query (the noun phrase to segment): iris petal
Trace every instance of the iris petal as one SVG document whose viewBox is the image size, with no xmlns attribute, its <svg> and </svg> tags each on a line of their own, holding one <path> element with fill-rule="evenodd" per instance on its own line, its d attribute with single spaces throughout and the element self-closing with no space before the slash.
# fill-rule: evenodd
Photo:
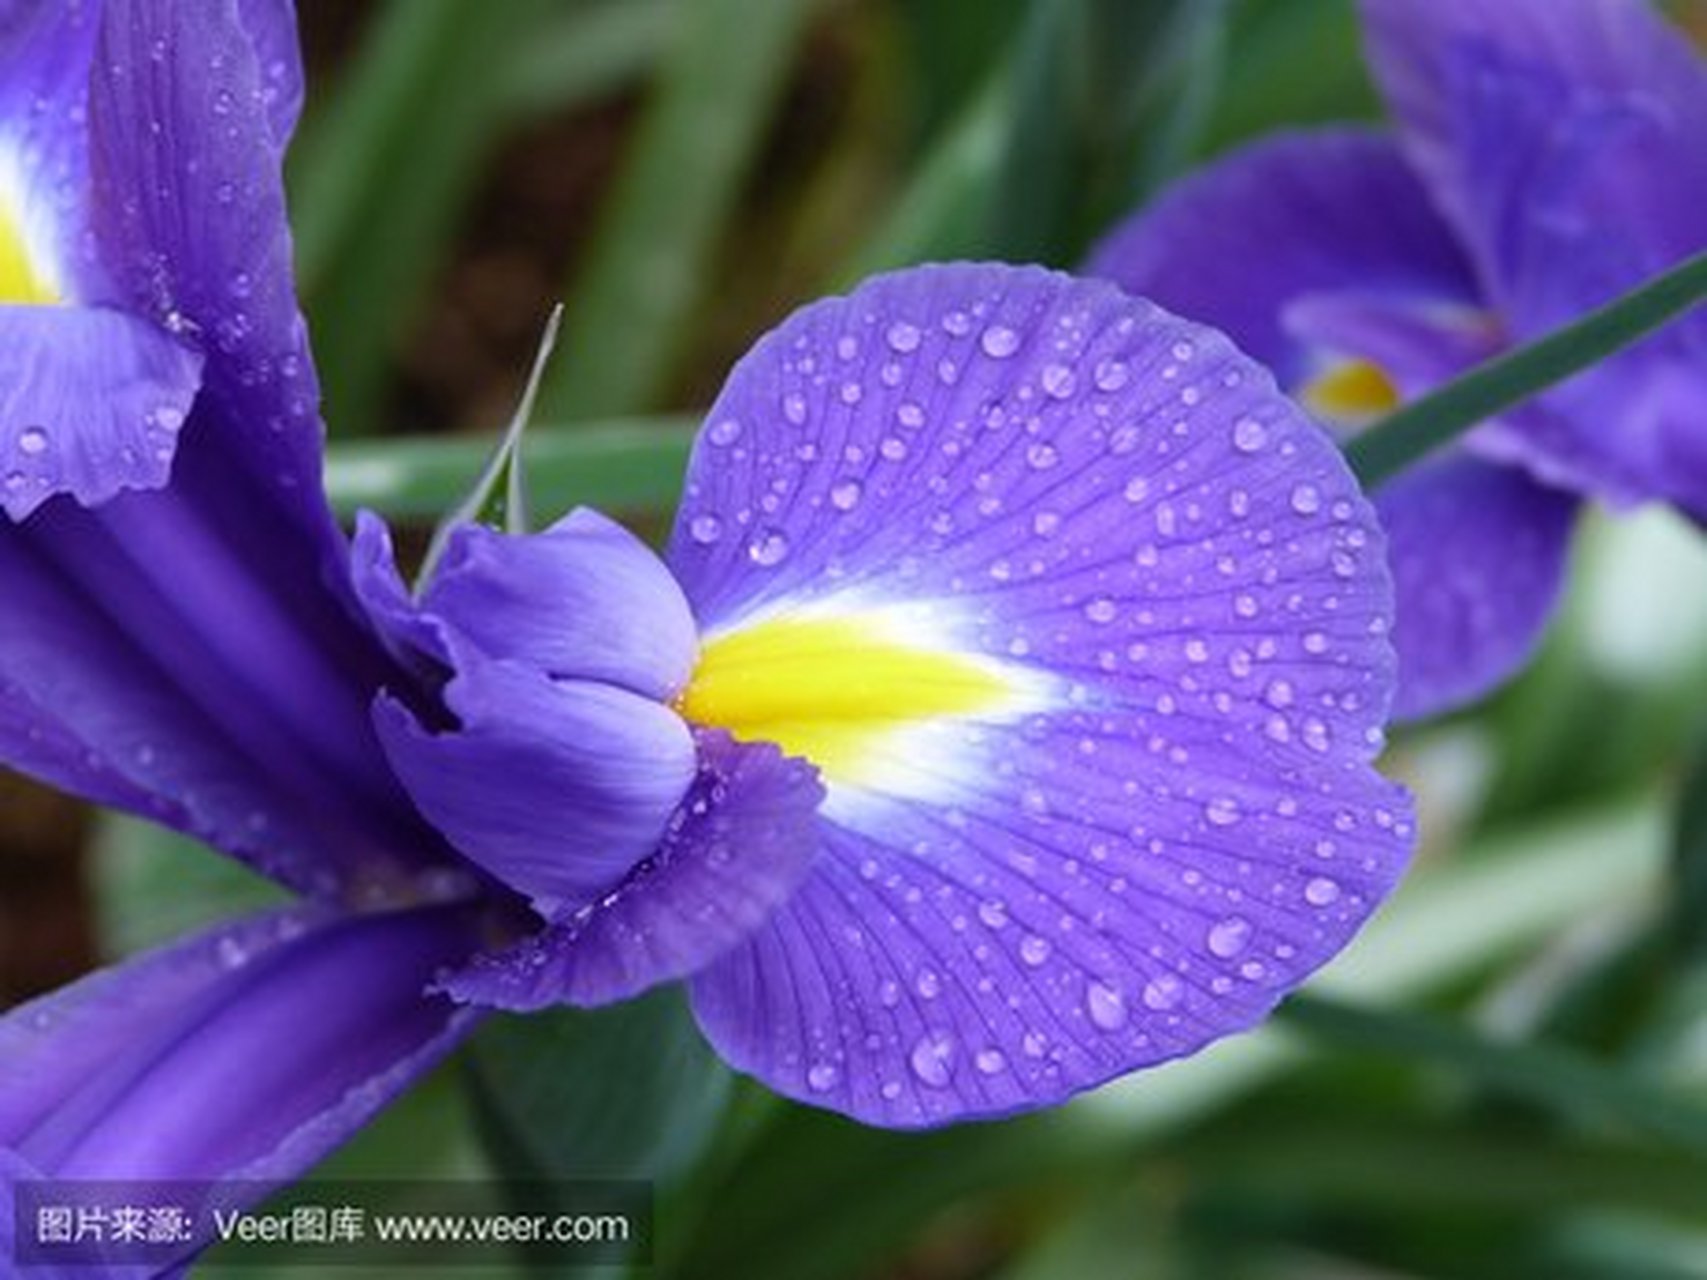
<svg viewBox="0 0 1707 1280">
<path fill-rule="evenodd" d="M 936 652 L 994 663 L 1029 678 L 1024 706 L 932 718 L 889 747 L 894 781 L 832 790 L 820 826 L 822 851 L 804 885 L 748 940 L 693 980 L 694 1004 L 708 1035 L 730 1061 L 784 1092 L 881 1124 L 919 1125 L 1040 1105 L 1247 1026 L 1342 945 L 1399 874 L 1411 841 L 1407 799 L 1370 768 L 1392 683 L 1390 596 L 1379 529 L 1330 441 L 1222 338 L 1106 287 L 1029 268 L 958 266 L 902 272 L 801 312 L 761 342 L 733 373 L 697 446 L 669 557 L 710 636 L 757 621 L 911 611 Z"/>
</svg>

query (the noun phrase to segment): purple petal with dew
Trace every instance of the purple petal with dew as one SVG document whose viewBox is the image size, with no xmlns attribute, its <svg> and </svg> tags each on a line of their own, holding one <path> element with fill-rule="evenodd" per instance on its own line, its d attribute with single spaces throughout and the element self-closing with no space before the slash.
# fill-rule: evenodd
<svg viewBox="0 0 1707 1280">
<path fill-rule="evenodd" d="M 259 73 L 261 104 L 266 111 L 274 142 L 282 149 L 290 139 L 299 116 L 304 95 L 304 75 L 297 26 L 294 0 L 238 0 L 238 20 L 250 43 Z"/>
<path fill-rule="evenodd" d="M 1535 650 L 1563 586 L 1568 546 L 1579 502 L 1567 493 L 1540 486 L 1518 469 L 1496 466 L 1459 454 L 1413 468 L 1382 487 L 1374 500 L 1388 539 L 1388 555 L 1396 588 L 1395 646 L 1399 655 L 1400 681 L 1394 712 L 1396 719 L 1432 715 L 1478 698 L 1520 670 Z"/>
<path fill-rule="evenodd" d="M 903 788 L 828 788 L 818 859 L 802 888 L 754 936 L 692 980 L 696 1013 L 721 1054 L 783 1093 L 884 1125 L 915 1126 L 1040 1106 L 1247 1027 L 1340 948 L 1398 878 L 1412 842 L 1408 797 L 1371 768 L 1392 687 L 1391 594 L 1380 530 L 1330 440 L 1221 336 L 1101 285 L 1035 269 L 962 265 L 901 272 L 795 314 L 736 366 L 695 452 L 670 557 L 703 624 L 727 627 L 754 613 L 905 604 L 928 610 L 942 644 L 977 657 L 1033 691 L 1020 711 L 947 720 L 898 750 Z"/>
<path fill-rule="evenodd" d="M 166 483 L 176 443 L 199 387 L 202 358 L 154 327 L 116 311 L 72 307 L 0 306 L 0 506 L 13 521 L 25 518 L 50 496 L 66 493 L 83 505 L 97 505 L 125 489 L 158 488 Z"/>
<path fill-rule="evenodd" d="M 1176 183 L 1108 235 L 1095 249 L 1084 269 L 1142 297 L 1221 328 L 1246 352 L 1272 369 L 1284 386 L 1296 387 L 1313 374 L 1311 341 L 1287 322 L 1288 309 L 1315 295 L 1361 298 L 1370 309 L 1426 315 L 1445 306 L 1474 306 L 1478 292 L 1469 265 L 1389 136 L 1368 130 L 1337 128 L 1277 136 L 1243 147 Z M 1352 345 L 1344 354 L 1371 356 Z"/>
<path fill-rule="evenodd" d="M 515 538 L 478 526 L 464 526 L 453 532 L 444 557 L 422 595 L 422 609 L 441 618 L 488 655 L 514 659 L 555 677 L 603 681 L 664 702 L 680 692 L 693 667 L 698 643 L 693 619 L 676 583 L 657 556 L 631 533 L 594 511 L 581 508 L 539 534 Z"/>
<path fill-rule="evenodd" d="M 385 915 L 346 916 L 291 910 L 235 922 L 140 956 L 9 1012 L 0 1022 L 0 1143 L 50 1176 L 83 1179 L 283 1179 L 300 1173 L 345 1139 L 453 1046 L 472 1025 L 467 1013 L 425 990 L 442 968 L 462 962 L 479 943 L 476 918 L 462 907 L 438 906 Z"/>
<path fill-rule="evenodd" d="M 627 998 L 663 982 L 681 978 L 709 964 L 759 927 L 802 881 L 817 854 L 816 811 L 824 793 L 811 766 L 767 744 L 739 745 L 723 733 L 703 731 L 696 735 L 700 750 L 698 776 L 670 822 L 657 849 L 612 893 L 504 952 L 484 954 L 443 982 L 443 989 L 460 1000 L 524 1011 L 560 1003 L 596 1005 Z"/>
<path fill-rule="evenodd" d="M 252 0 L 188 6 L 164 0 L 105 0 L 89 95 L 89 143 L 92 160 L 91 220 L 97 254 L 113 281 L 106 302 L 124 307 L 189 340 L 208 355 L 203 404 L 232 437 L 234 459 L 252 473 L 260 496 L 321 544 L 330 576 L 342 574 L 341 546 L 321 492 L 321 435 L 317 384 L 295 295 L 281 168 L 283 145 L 279 44 L 286 15 Z"/>
<path fill-rule="evenodd" d="M 457 653 L 457 673 L 445 688 L 444 699 L 455 725 L 428 727 L 396 699 L 385 697 L 375 707 L 375 720 L 388 757 L 424 817 L 470 860 L 532 901 L 547 916 L 574 910 L 607 894 L 655 848 L 695 774 L 695 746 L 686 726 L 671 709 L 651 699 L 596 681 L 555 680 L 522 664 Z"/>
</svg>

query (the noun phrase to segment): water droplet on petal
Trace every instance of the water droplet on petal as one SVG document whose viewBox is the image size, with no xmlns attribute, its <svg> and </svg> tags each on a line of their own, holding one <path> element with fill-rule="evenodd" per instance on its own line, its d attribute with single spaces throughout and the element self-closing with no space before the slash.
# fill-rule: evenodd
<svg viewBox="0 0 1707 1280">
<path fill-rule="evenodd" d="M 1267 428 L 1258 420 L 1246 417 L 1239 420 L 1235 425 L 1232 438 L 1235 448 L 1242 452 L 1251 453 L 1259 451 L 1266 445 L 1268 438 Z"/>
<path fill-rule="evenodd" d="M 861 483 L 852 479 L 835 485 L 830 492 L 830 503 L 838 510 L 846 512 L 855 508 L 860 502 L 863 491 Z"/>
<path fill-rule="evenodd" d="M 690 537 L 696 542 L 702 545 L 712 545 L 721 537 L 722 523 L 715 515 L 705 514 L 693 518 L 689 526 Z"/>
<path fill-rule="evenodd" d="M 1233 958 L 1245 950 L 1251 941 L 1252 927 L 1248 921 L 1239 917 L 1230 917 L 1214 924 L 1207 934 L 1207 945 L 1212 954 L 1223 959 Z"/>
<path fill-rule="evenodd" d="M 1237 802 L 1229 797 L 1214 797 L 1204 805 L 1204 817 L 1214 826 L 1225 827 L 1234 825 L 1240 821 L 1242 815 Z"/>
<path fill-rule="evenodd" d="M 1301 483 L 1292 490 L 1290 504 L 1293 510 L 1300 515 L 1311 515 L 1319 511 L 1321 504 L 1320 492 L 1313 484 Z"/>
<path fill-rule="evenodd" d="M 773 530 L 764 533 L 749 545 L 748 552 L 750 559 L 756 564 L 762 567 L 773 567 L 779 564 L 788 556 L 789 544 L 785 535 L 778 531 Z"/>
<path fill-rule="evenodd" d="M 47 430 L 38 426 L 33 426 L 23 429 L 18 438 L 18 447 L 26 455 L 34 456 L 42 454 L 48 448 L 49 440 Z"/>
<path fill-rule="evenodd" d="M 1046 939 L 1035 935 L 1029 935 L 1021 941 L 1019 948 L 1020 959 L 1029 967 L 1038 967 L 1046 962 L 1050 954 L 1050 945 Z"/>
<path fill-rule="evenodd" d="M 1117 1031 L 1127 1023 L 1128 1015 L 1125 998 L 1116 987 L 1101 981 L 1093 981 L 1088 985 L 1086 995 L 1086 1010 L 1093 1024 L 1105 1031 Z"/>
<path fill-rule="evenodd" d="M 1315 906 L 1328 906 L 1337 901 L 1341 895 L 1340 886 L 1334 880 L 1324 877 L 1318 877 L 1309 881 L 1304 890 L 1306 901 Z"/>
<path fill-rule="evenodd" d="M 1170 974 L 1162 974 L 1148 983 L 1143 990 L 1142 999 L 1145 1006 L 1153 1010 L 1164 1011 L 1177 1006 L 1183 995 L 1183 985 L 1178 978 Z"/>
<path fill-rule="evenodd" d="M 839 1078 L 839 1072 L 834 1065 L 827 1063 L 820 1063 L 812 1066 L 807 1072 L 807 1081 L 809 1088 L 815 1092 L 822 1093 L 832 1089 Z"/>
<path fill-rule="evenodd" d="M 1115 601 L 1107 597 L 1099 597 L 1087 603 L 1082 611 L 1088 621 L 1100 625 L 1112 622 L 1118 614 L 1118 607 Z"/>
<path fill-rule="evenodd" d="M 912 1071 L 921 1082 L 933 1088 L 945 1088 L 950 1082 L 954 1068 L 955 1046 L 953 1038 L 946 1031 L 928 1032 L 915 1043 L 909 1058 Z"/>
<path fill-rule="evenodd" d="M 983 331 L 980 340 L 980 345 L 985 354 L 995 359 L 1004 359 L 1013 355 L 1019 347 L 1019 336 L 1013 329 L 1000 325 L 993 325 Z"/>
<path fill-rule="evenodd" d="M 997 1075 L 1006 1068 L 1006 1056 L 999 1050 L 991 1048 L 980 1051 L 975 1058 L 975 1065 L 980 1073 L 986 1075 Z"/>
<path fill-rule="evenodd" d="M 917 326 L 903 322 L 897 322 L 889 327 L 886 334 L 886 341 L 891 348 L 898 353 L 906 353 L 914 351 L 920 345 L 921 335 Z"/>
</svg>

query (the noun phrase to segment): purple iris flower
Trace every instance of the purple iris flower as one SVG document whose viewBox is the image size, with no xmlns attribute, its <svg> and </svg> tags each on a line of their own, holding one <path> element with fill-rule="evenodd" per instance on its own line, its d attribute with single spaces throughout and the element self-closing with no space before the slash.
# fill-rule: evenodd
<svg viewBox="0 0 1707 1280">
<path fill-rule="evenodd" d="M 1396 134 L 1341 127 L 1264 139 L 1186 179 L 1112 234 L 1093 255 L 1089 270 L 1225 330 L 1324 421 L 1346 432 L 1503 349 L 1541 335 L 1707 245 L 1707 75 L 1690 46 L 1640 0 L 1361 0 L 1370 57 L 1395 119 Z M 1578 499 L 1669 502 L 1697 520 L 1707 518 L 1707 318 L 1697 315 L 1473 433 L 1462 444 L 1382 486 L 1374 497 L 1389 539 L 1397 589 L 1398 717 L 1424 716 L 1479 697 L 1520 667 L 1537 643 L 1559 591 Z"/>
<path fill-rule="evenodd" d="M 299 891 L 309 905 L 229 925 L 107 970 L 0 1019 L 0 1175 L 285 1179 L 311 1164 L 452 1047 L 486 1009 L 601 1004 L 686 978 L 701 1026 L 726 1059 L 782 1092 L 882 1125 L 917 1126 L 1037 1107 L 1248 1026 L 1343 945 L 1398 878 L 1413 839 L 1408 797 L 1372 769 L 1395 676 L 1383 535 L 1330 439 L 1223 337 L 1097 282 L 1008 266 L 942 266 L 897 273 L 795 314 L 740 362 L 707 420 L 665 557 L 589 510 L 530 536 L 459 526 L 424 584 L 406 588 L 378 519 L 345 541 L 322 499 L 313 373 L 291 282 L 279 165 L 301 89 L 285 0 L 0 7 L 0 84 L 26 87 L 5 123 L 9 358 L 19 361 L 0 424 L 21 479 L 0 542 L 0 760 L 65 789 L 185 831 Z"/>
</svg>

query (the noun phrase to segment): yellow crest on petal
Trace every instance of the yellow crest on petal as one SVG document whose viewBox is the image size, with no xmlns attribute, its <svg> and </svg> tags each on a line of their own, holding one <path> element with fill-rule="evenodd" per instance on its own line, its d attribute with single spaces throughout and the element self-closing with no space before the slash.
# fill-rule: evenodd
<svg viewBox="0 0 1707 1280">
<path fill-rule="evenodd" d="M 919 643 L 878 614 L 779 617 L 729 631 L 705 642 L 695 672 L 676 706 L 690 722 L 725 729 L 739 740 L 776 742 L 786 753 L 811 760 L 830 782 L 870 785 L 888 761 L 894 734 L 930 722 L 1008 714 L 1022 701 L 1024 679 L 989 659 Z"/>
<path fill-rule="evenodd" d="M 33 256 L 21 222 L 4 198 L 0 198 L 0 304 L 50 304 L 60 301 L 57 290 Z"/>
</svg>

